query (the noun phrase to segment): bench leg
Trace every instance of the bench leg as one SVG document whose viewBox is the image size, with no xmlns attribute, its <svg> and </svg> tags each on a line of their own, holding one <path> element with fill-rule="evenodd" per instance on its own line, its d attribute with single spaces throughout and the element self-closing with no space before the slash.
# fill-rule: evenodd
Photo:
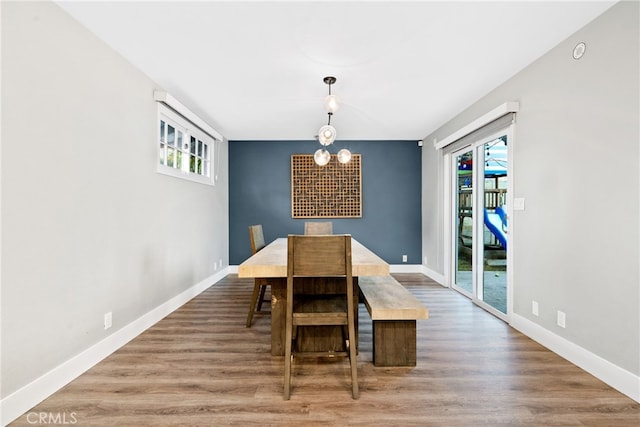
<svg viewBox="0 0 640 427">
<path fill-rule="evenodd" d="M 375 366 L 416 366 L 416 320 L 404 320 L 400 321 L 384 320 L 373 320 L 373 362 Z"/>
</svg>

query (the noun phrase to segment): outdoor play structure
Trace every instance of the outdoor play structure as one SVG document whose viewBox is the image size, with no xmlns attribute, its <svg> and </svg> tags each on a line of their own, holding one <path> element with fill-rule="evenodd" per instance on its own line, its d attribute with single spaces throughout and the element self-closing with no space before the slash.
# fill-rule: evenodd
<svg viewBox="0 0 640 427">
<path fill-rule="evenodd" d="M 486 145 L 483 162 L 481 162 L 484 178 L 483 191 L 483 209 L 484 223 L 489 232 L 485 234 L 485 243 L 496 249 L 507 250 L 507 230 L 506 197 L 507 193 L 505 181 L 507 174 L 507 154 L 506 139 L 499 138 Z M 470 225 L 473 207 L 472 175 L 474 166 L 473 153 L 469 152 L 460 156 L 458 166 L 458 195 L 459 237 L 463 245 L 467 246 L 471 244 Z"/>
<path fill-rule="evenodd" d="M 494 212 L 490 212 L 486 207 L 484 210 L 484 222 L 487 227 L 495 237 L 505 251 L 507 248 L 507 220 L 506 211 L 504 206 L 497 206 Z"/>
</svg>

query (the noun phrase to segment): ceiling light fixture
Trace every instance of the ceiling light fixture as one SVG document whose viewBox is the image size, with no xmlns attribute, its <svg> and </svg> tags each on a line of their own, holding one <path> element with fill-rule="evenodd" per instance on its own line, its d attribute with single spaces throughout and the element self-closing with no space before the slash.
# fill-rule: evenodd
<svg viewBox="0 0 640 427">
<path fill-rule="evenodd" d="M 323 82 L 329 86 L 329 93 L 324 102 L 324 106 L 328 113 L 328 123 L 320 128 L 316 137 L 322 146 L 321 148 L 314 153 L 314 160 L 319 166 L 323 166 L 329 163 L 331 156 L 326 147 L 332 144 L 336 138 L 336 130 L 331 124 L 332 115 L 340 108 L 340 99 L 331 93 L 331 85 L 336 82 L 336 77 L 328 76 L 323 78 Z M 342 163 L 346 163 L 350 161 L 351 157 L 351 152 L 347 149 L 341 149 L 338 153 L 337 158 Z"/>
</svg>

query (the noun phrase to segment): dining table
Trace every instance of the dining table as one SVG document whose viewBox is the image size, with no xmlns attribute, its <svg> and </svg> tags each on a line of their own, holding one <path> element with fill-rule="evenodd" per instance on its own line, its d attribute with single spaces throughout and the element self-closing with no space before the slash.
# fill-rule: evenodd
<svg viewBox="0 0 640 427">
<path fill-rule="evenodd" d="M 238 266 L 238 278 L 257 278 L 266 279 L 271 289 L 271 354 L 275 356 L 284 355 L 285 345 L 287 266 L 287 237 L 276 239 L 259 251 L 254 254 Z M 389 265 L 372 251 L 356 240 L 352 238 L 352 273 L 354 281 L 354 316 L 357 326 L 359 293 L 357 281 L 358 276 L 384 276 L 389 275 Z M 337 351 L 344 351 L 340 328 L 331 327 L 301 327 L 298 333 L 298 345 L 304 347 L 305 351 L 323 351 L 329 349 Z M 305 278 L 296 285 L 296 292 L 318 293 L 332 293 L 340 284 L 330 278 Z"/>
</svg>

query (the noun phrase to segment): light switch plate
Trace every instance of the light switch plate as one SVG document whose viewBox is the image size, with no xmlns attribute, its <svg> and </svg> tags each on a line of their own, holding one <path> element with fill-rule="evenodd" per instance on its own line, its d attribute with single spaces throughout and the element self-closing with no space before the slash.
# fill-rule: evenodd
<svg viewBox="0 0 640 427">
<path fill-rule="evenodd" d="M 524 211 L 525 209 L 525 199 L 523 198 L 514 198 L 513 201 L 514 205 L 513 206 L 513 210 Z"/>
</svg>

